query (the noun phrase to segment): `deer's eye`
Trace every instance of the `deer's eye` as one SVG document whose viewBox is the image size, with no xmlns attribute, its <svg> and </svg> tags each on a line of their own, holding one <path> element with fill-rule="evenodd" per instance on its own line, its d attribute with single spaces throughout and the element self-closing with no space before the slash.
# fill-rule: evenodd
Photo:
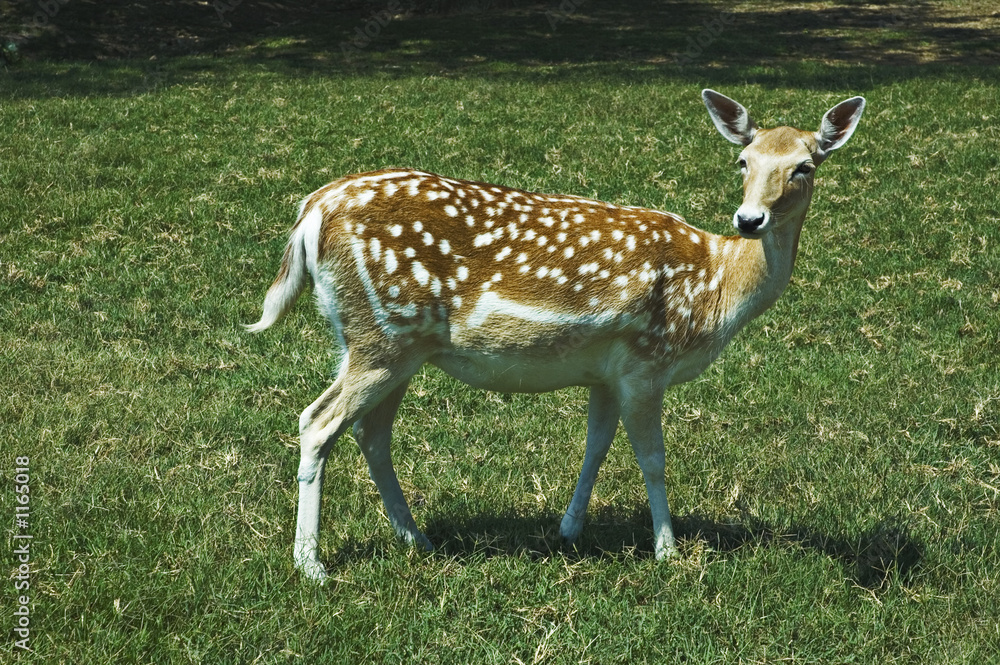
<svg viewBox="0 0 1000 665">
<path fill-rule="evenodd" d="M 797 167 L 793 173 L 793 176 L 806 176 L 812 173 L 814 167 L 811 163 L 805 162 Z"/>
<path fill-rule="evenodd" d="M 747 163 L 745 159 L 741 157 L 738 161 L 739 168 L 740 168 L 742 172 L 747 170 Z"/>
</svg>

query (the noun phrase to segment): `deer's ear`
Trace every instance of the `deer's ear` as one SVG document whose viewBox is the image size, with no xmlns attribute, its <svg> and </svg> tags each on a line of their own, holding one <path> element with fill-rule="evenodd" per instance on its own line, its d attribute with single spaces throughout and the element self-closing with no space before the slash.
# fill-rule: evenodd
<svg viewBox="0 0 1000 665">
<path fill-rule="evenodd" d="M 746 146 L 752 141 L 757 128 L 746 109 L 736 101 L 711 89 L 703 89 L 702 98 L 716 127 L 723 137 L 736 144 Z"/>
<path fill-rule="evenodd" d="M 819 131 L 815 134 L 819 149 L 821 159 L 825 158 L 830 152 L 844 145 L 854 132 L 861 118 L 866 102 L 863 97 L 857 96 L 844 101 L 831 108 L 823 117 Z"/>
</svg>

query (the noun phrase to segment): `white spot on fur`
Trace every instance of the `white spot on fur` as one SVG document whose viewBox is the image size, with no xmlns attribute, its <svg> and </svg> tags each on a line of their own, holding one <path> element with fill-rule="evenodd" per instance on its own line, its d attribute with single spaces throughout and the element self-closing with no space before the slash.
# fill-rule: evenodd
<svg viewBox="0 0 1000 665">
<path fill-rule="evenodd" d="M 724 271 L 724 269 L 721 265 L 718 270 L 714 275 L 709 285 L 709 290 L 713 291 L 717 289 L 721 281 Z"/>
<path fill-rule="evenodd" d="M 457 208 L 453 205 L 450 204 L 444 207 L 444 212 L 451 217 L 455 217 L 459 214 Z"/>
<path fill-rule="evenodd" d="M 426 286 L 430 278 L 430 275 L 426 268 L 418 261 L 413 261 L 411 268 L 414 277 L 421 286 Z"/>
<path fill-rule="evenodd" d="M 395 224 L 391 226 L 390 225 L 389 230 L 390 234 L 394 237 L 399 237 L 403 231 L 402 226 L 398 224 Z"/>
<path fill-rule="evenodd" d="M 387 274 L 393 274 L 397 268 L 398 264 L 394 251 L 391 249 L 387 249 L 385 253 L 385 265 Z"/>
</svg>

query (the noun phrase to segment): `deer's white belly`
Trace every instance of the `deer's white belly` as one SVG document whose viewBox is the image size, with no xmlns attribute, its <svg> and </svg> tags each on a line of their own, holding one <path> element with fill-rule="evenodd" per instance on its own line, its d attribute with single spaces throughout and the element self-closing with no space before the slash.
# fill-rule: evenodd
<svg viewBox="0 0 1000 665">
<path fill-rule="evenodd" d="M 595 353 L 593 349 L 583 350 L 563 356 L 557 351 L 548 357 L 541 356 L 537 353 L 510 350 L 498 352 L 484 350 L 456 349 L 435 355 L 429 361 L 453 377 L 473 387 L 501 392 L 546 392 L 570 386 L 587 386 L 604 382 L 605 374 L 602 370 L 606 361 L 606 353 Z"/>
<path fill-rule="evenodd" d="M 619 355 L 616 340 L 631 321 L 630 315 L 615 311 L 581 314 L 572 314 L 514 302 L 494 293 L 485 293 L 467 316 L 449 323 L 450 345 L 428 360 L 452 376 L 474 387 L 504 392 L 544 392 L 574 385 L 593 385 L 605 381 Z"/>
</svg>

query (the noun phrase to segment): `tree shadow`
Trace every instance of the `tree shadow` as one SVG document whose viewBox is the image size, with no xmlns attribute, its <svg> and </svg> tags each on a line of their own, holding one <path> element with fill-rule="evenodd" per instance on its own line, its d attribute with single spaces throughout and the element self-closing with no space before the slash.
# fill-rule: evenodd
<svg viewBox="0 0 1000 665">
<path fill-rule="evenodd" d="M 188 0 L 146 3 L 112 0 L 96 4 L 68 2 L 38 27 L 35 4 L 3 5 L 5 24 L 22 26 L 5 37 L 21 41 L 26 57 L 63 61 L 110 60 L 101 68 L 81 76 L 80 86 L 62 92 L 125 94 L 196 77 L 207 70 L 222 76 L 227 68 L 253 66 L 287 76 L 410 75 L 513 77 L 612 77 L 616 80 L 654 83 L 668 77 L 695 83 L 785 85 L 817 89 L 872 86 L 912 77 L 956 75 L 956 68 L 1000 64 L 1000 12 L 981 16 L 951 8 L 945 3 L 884 1 L 864 4 L 851 0 L 811 0 L 789 8 L 750 2 L 739 4 L 694 0 L 671 2 L 572 0 L 534 3 L 490 0 L 458 0 L 423 3 L 394 0 L 340 2 L 221 0 L 211 3 Z M 172 63 L 176 56 L 197 56 Z"/>
<path fill-rule="evenodd" d="M 558 533 L 560 515 L 549 512 L 526 515 L 512 512 L 489 513 L 431 519 L 424 531 L 435 545 L 435 555 L 463 559 L 503 556 L 546 558 L 555 555 L 587 559 L 652 558 L 651 519 L 646 505 L 627 510 L 607 507 L 591 512 L 579 544 L 568 550 Z M 905 585 L 912 583 L 924 557 L 924 545 L 912 537 L 904 520 L 897 518 L 886 518 L 856 536 L 833 535 L 800 524 L 782 528 L 746 514 L 735 520 L 720 520 L 704 514 L 694 513 L 673 518 L 673 525 L 683 557 L 698 541 L 718 552 L 731 552 L 744 548 L 795 547 L 824 554 L 844 566 L 847 578 L 866 589 L 881 589 L 894 579 Z M 369 556 L 378 550 L 374 545 L 350 544 L 338 557 Z"/>
</svg>

